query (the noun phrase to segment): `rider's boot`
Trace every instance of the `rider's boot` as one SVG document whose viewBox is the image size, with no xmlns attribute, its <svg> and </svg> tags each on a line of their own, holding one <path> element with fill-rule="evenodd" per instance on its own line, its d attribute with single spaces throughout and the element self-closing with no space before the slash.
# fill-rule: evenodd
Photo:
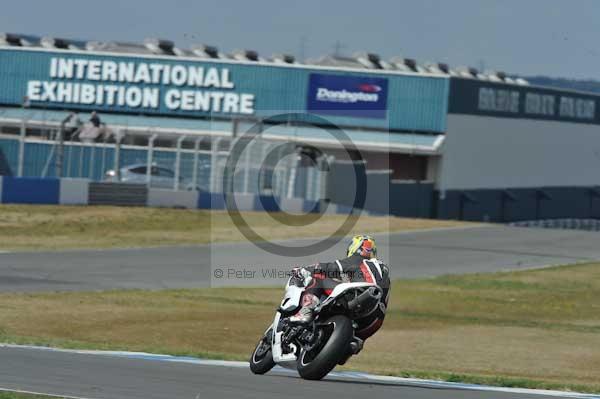
<svg viewBox="0 0 600 399">
<path fill-rule="evenodd" d="M 298 324 L 307 324 L 313 321 L 314 317 L 314 309 L 316 308 L 320 301 L 315 295 L 305 292 L 302 297 L 301 307 L 299 311 L 294 315 L 290 317 L 290 322 Z"/>
<path fill-rule="evenodd" d="M 364 345 L 364 340 L 361 339 L 355 336 L 354 336 L 352 341 L 349 346 L 347 354 L 340 360 L 338 364 L 340 365 L 344 365 L 353 355 L 357 355 L 362 349 Z"/>
<path fill-rule="evenodd" d="M 364 344 L 364 340 L 355 336 L 350 344 L 350 348 L 352 352 L 353 355 L 357 355 L 363 348 Z"/>
</svg>

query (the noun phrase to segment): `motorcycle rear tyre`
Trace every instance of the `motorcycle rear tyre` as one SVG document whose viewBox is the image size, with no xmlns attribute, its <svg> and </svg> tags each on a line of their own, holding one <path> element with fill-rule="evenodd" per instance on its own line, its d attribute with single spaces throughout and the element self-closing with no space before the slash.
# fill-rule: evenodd
<svg viewBox="0 0 600 399">
<path fill-rule="evenodd" d="M 347 317 L 342 315 L 337 315 L 328 319 L 325 323 L 333 323 L 334 329 L 327 342 L 318 354 L 312 361 L 305 363 L 304 358 L 306 351 L 302 349 L 297 362 L 297 369 L 301 377 L 308 380 L 319 380 L 326 376 L 342 359 L 347 356 L 348 349 L 353 337 L 354 333 L 351 320 Z"/>
</svg>

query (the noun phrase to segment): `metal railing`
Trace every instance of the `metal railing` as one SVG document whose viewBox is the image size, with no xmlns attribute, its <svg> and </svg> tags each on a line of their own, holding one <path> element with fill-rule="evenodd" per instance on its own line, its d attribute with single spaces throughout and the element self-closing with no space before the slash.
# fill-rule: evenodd
<svg viewBox="0 0 600 399">
<path fill-rule="evenodd" d="M 118 181 L 145 184 L 150 187 L 178 190 L 198 190 L 214 192 L 223 192 L 225 185 L 227 161 L 238 138 L 234 132 L 203 132 L 180 134 L 157 128 L 142 129 L 119 126 L 107 126 L 105 134 L 91 142 L 77 141 L 78 131 L 69 140 L 64 140 L 64 126 L 57 122 L 43 121 L 44 125 L 42 130 L 39 122 L 25 119 L 18 121 L 3 121 L 0 116 L 0 145 L 10 167 L 16 176 L 42 177 L 82 178 L 94 181 Z M 277 152 L 283 148 L 281 141 L 269 141 L 258 136 L 245 146 L 232 175 L 234 192 L 271 195 L 279 197 L 320 200 L 322 191 L 323 175 L 316 166 L 303 166 L 299 153 L 278 156 Z M 265 165 L 265 158 L 274 152 L 277 163 Z"/>
</svg>

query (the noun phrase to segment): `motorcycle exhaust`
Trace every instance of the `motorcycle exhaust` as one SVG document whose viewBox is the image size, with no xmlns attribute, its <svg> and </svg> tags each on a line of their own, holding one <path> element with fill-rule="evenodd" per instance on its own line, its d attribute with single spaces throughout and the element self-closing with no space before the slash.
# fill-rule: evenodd
<svg viewBox="0 0 600 399">
<path fill-rule="evenodd" d="M 380 300 L 382 296 L 382 292 L 379 288 L 375 287 L 370 287 L 362 293 L 352 300 L 348 301 L 348 310 L 353 311 L 359 309 L 364 305 L 368 303 L 376 303 Z"/>
</svg>

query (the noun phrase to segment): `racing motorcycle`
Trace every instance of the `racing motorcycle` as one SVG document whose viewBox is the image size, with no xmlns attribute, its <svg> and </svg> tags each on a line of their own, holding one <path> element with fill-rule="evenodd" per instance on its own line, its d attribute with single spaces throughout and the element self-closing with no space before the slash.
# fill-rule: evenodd
<svg viewBox="0 0 600 399">
<path fill-rule="evenodd" d="M 296 369 L 302 378 L 312 380 L 320 380 L 339 364 L 343 364 L 353 355 L 357 354 L 362 348 L 363 341 L 354 335 L 357 325 L 354 320 L 362 318 L 377 310 L 382 302 L 383 291 L 374 283 L 360 282 L 348 282 L 337 285 L 329 296 L 314 309 L 314 318 L 311 323 L 297 324 L 290 322 L 289 318 L 300 310 L 302 297 L 305 288 L 299 286 L 292 277 L 287 282 L 285 295 L 275 315 L 273 323 L 265 332 L 256 347 L 250 359 L 250 369 L 255 374 L 265 374 L 277 364 L 286 368 Z"/>
</svg>

